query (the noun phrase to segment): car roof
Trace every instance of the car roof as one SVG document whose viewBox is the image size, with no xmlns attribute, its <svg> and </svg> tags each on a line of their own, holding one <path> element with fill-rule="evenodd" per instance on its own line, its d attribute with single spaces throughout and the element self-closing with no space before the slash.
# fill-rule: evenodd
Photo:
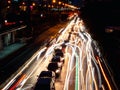
<svg viewBox="0 0 120 90">
<path fill-rule="evenodd" d="M 52 80 L 52 78 L 48 77 L 43 77 L 39 78 L 37 83 L 40 84 L 50 84 Z"/>
<path fill-rule="evenodd" d="M 50 62 L 48 66 L 48 70 L 54 70 L 58 68 L 59 67 L 57 62 Z"/>
<path fill-rule="evenodd" d="M 50 62 L 48 66 L 49 67 L 58 67 L 58 63 L 56 62 Z"/>
<path fill-rule="evenodd" d="M 39 76 L 40 77 L 52 77 L 52 76 L 54 72 L 50 71 L 42 71 Z"/>
<path fill-rule="evenodd" d="M 34 90 L 41 90 L 39 89 L 45 90 L 49 90 L 51 86 L 50 86 L 52 82 L 52 79 L 48 77 L 44 78 L 39 78 L 35 86 Z"/>
<path fill-rule="evenodd" d="M 60 61 L 60 56 L 54 56 L 52 59 L 52 61 L 56 61 L 54 60 Z"/>
</svg>

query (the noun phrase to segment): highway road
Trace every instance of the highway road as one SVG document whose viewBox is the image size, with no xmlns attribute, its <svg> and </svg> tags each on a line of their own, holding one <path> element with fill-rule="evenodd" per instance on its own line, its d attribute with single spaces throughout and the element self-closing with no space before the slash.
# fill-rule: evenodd
<svg viewBox="0 0 120 90">
<path fill-rule="evenodd" d="M 56 78 L 55 86 L 56 90 L 117 90 L 117 88 L 113 77 L 112 76 L 108 66 L 101 54 L 99 47 L 96 41 L 92 39 L 92 38 L 84 24 L 83 20 L 79 18 L 77 14 L 75 14 L 73 19 L 68 23 L 66 27 L 60 29 L 58 33 L 53 37 L 46 40 L 41 48 L 29 59 L 18 73 L 10 81 L 3 89 L 4 90 L 8 90 L 6 89 L 13 90 L 34 90 L 35 83 L 37 82 L 37 77 L 40 73 L 41 71 L 46 70 L 49 63 L 53 56 L 55 48 L 62 48 L 62 50 L 64 53 L 65 63 L 62 70 L 61 75 L 57 80 Z"/>
</svg>

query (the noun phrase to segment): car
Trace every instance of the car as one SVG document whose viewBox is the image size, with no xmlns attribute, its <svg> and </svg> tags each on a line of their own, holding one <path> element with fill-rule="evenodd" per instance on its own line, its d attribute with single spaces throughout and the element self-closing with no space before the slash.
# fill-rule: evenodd
<svg viewBox="0 0 120 90">
<path fill-rule="evenodd" d="M 62 51 L 63 50 L 58 48 L 54 50 L 55 52 L 55 56 L 59 56 L 63 57 L 64 55 Z"/>
<path fill-rule="evenodd" d="M 48 77 L 40 77 L 37 82 L 35 86 L 34 90 L 55 90 L 55 82 L 52 78 Z"/>
<path fill-rule="evenodd" d="M 62 65 L 58 65 L 60 64 L 56 62 L 50 62 L 48 65 L 47 69 L 51 71 L 54 71 L 56 75 L 56 78 L 59 77 L 62 69 Z"/>
<path fill-rule="evenodd" d="M 50 61 L 53 62 L 58 62 L 62 64 L 63 66 L 64 62 L 64 58 L 63 58 L 59 56 L 53 56 L 52 60 Z"/>
<path fill-rule="evenodd" d="M 38 78 L 45 77 L 49 77 L 55 80 L 55 72 L 51 71 L 47 70 L 49 71 L 42 71 L 39 76 Z"/>
</svg>

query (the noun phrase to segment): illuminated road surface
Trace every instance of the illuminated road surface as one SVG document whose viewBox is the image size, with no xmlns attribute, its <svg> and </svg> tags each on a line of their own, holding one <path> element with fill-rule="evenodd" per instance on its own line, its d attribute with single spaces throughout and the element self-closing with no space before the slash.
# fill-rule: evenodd
<svg viewBox="0 0 120 90">
<path fill-rule="evenodd" d="M 30 83 L 28 81 L 31 77 L 37 77 L 34 75 L 38 75 L 42 70 L 47 70 L 47 68 L 46 68 L 52 57 L 54 52 L 54 49 L 62 47 L 62 49 L 64 52 L 65 62 L 67 62 L 66 66 L 63 67 L 65 67 L 64 70 L 65 73 L 60 73 L 65 75 L 61 75 L 62 83 L 60 86 L 56 84 L 56 90 L 115 90 L 117 89 L 113 78 L 100 52 L 99 48 L 97 44 L 91 37 L 84 25 L 83 21 L 82 21 L 76 14 L 74 18 L 67 26 L 67 27 L 60 30 L 54 39 L 52 39 L 49 43 L 45 42 L 48 44 L 42 45 L 44 46 L 37 51 L 25 65 L 19 72 L 3 89 L 18 90 L 24 89 L 25 90 L 33 90 L 36 82 L 37 78 L 34 79 L 29 85 L 25 83 Z M 60 79 L 59 77 L 59 80 L 56 80 L 56 83 L 58 83 Z"/>
</svg>

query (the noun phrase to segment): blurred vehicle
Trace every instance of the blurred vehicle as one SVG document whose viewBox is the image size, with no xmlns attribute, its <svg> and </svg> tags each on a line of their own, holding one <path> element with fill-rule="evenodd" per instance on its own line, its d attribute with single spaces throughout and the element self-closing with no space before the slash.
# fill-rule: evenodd
<svg viewBox="0 0 120 90">
<path fill-rule="evenodd" d="M 39 76 L 38 79 L 41 77 L 49 77 L 53 79 L 54 81 L 55 79 L 55 73 L 52 71 L 42 71 Z"/>
<path fill-rule="evenodd" d="M 50 62 L 47 68 L 48 68 L 48 70 L 54 71 L 56 75 L 56 78 L 59 77 L 62 69 L 62 65 L 56 62 Z"/>
<path fill-rule="evenodd" d="M 59 56 L 63 57 L 64 55 L 62 51 L 63 50 L 58 48 L 56 49 L 55 50 L 55 56 Z"/>
<path fill-rule="evenodd" d="M 62 64 L 63 66 L 64 62 L 64 58 L 63 58 L 59 56 L 53 56 L 53 57 L 51 61 L 52 62 L 57 62 Z"/>
<path fill-rule="evenodd" d="M 35 86 L 34 90 L 55 90 L 55 80 L 49 77 L 40 77 L 37 82 Z"/>
</svg>

